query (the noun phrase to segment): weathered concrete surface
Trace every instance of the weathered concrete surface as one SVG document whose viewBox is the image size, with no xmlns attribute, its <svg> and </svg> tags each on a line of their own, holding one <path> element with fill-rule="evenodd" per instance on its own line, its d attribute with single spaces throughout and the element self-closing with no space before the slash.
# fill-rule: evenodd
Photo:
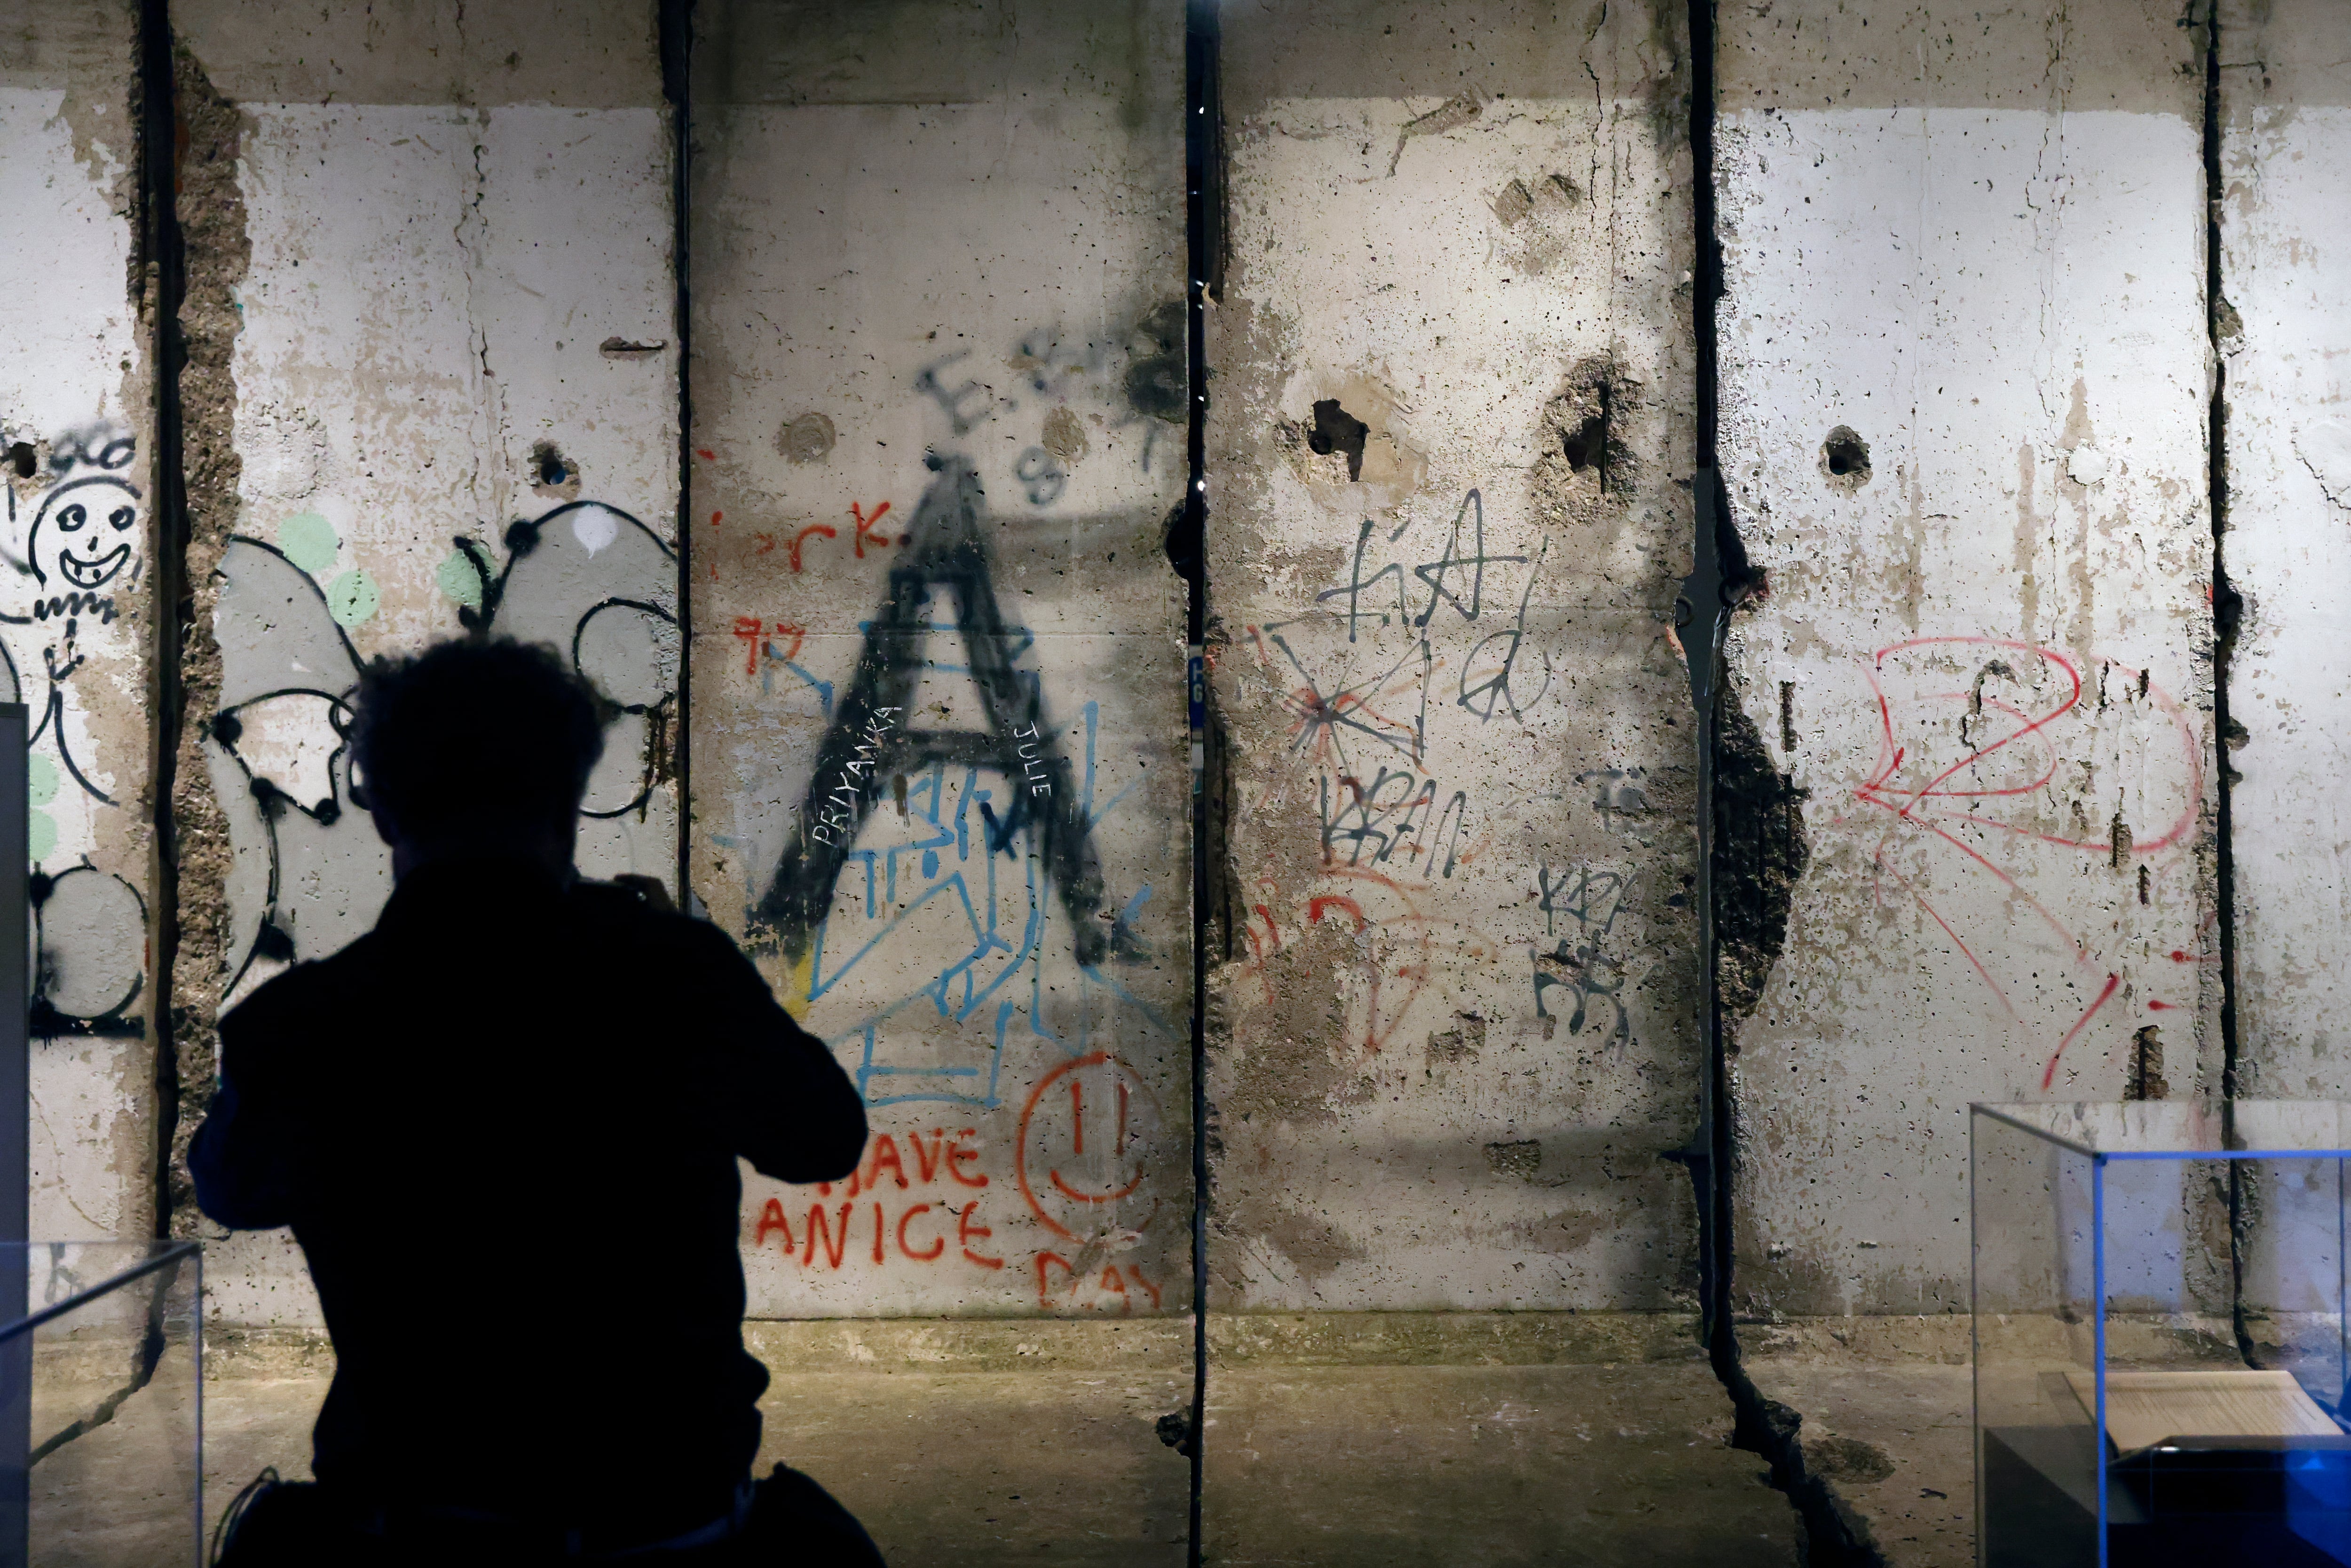
<svg viewBox="0 0 2351 1568">
<path fill-rule="evenodd" d="M 1190 1464 L 1156 1436 L 1156 1420 L 1189 1400 L 1189 1375 L 1102 1371 L 796 1373 L 778 1377 L 761 1405 L 768 1430 L 758 1464 L 787 1462 L 816 1477 L 863 1521 L 890 1563 L 950 1568 L 1031 1561 L 1175 1565 L 1186 1560 Z"/>
<path fill-rule="evenodd" d="M 37 1237 L 141 1236 L 152 1226 L 154 1155 L 151 980 L 146 926 L 152 892 L 151 413 L 149 289 L 139 243 L 136 5 L 36 2 L 14 8 L 0 46 L 0 195 L 23 220 L 0 270 L 0 485 L 6 488 L 5 549 L 12 567 L 0 606 L 0 700 L 27 706 L 30 860 L 37 872 L 35 1048 L 31 1058 L 30 1225 Z"/>
<path fill-rule="evenodd" d="M 1849 1533 L 1872 1547 L 1888 1568 L 1970 1568 L 1976 1563 L 1971 1373 L 1967 1365 L 1896 1364 L 1852 1360 L 1749 1363 L 1760 1391 L 1803 1415 L 1798 1439 L 1806 1474 L 1822 1481 Z"/>
<path fill-rule="evenodd" d="M 2351 570 L 2351 374 L 2344 365 L 2351 296 L 2351 62 L 2342 47 L 2345 16 L 2325 0 L 2221 6 L 2220 225 L 2227 471 L 2225 567 L 2245 606 L 2230 668 L 2232 787 L 2241 1093 L 2261 1097 L 2340 1096 L 2351 1090 L 2351 991 L 2346 991 L 2346 841 L 2338 805 L 2351 723 L 2345 676 L 2351 668 L 2351 622 L 2335 588 Z"/>
<path fill-rule="evenodd" d="M 1731 1405 L 1698 1349 L 1696 1319 L 1677 1312 L 1510 1312 L 1221 1313 L 1207 1321 L 1211 1359 L 1204 1475 L 1204 1551 L 1209 1562 L 1241 1563 L 1763 1563 L 1795 1562 L 1796 1517 L 1784 1496 L 1762 1484 L 1763 1460 L 1729 1448 Z"/>
<path fill-rule="evenodd" d="M 30 1437 L 29 1518 L 19 1560 L 47 1568 L 183 1568 L 193 1561 L 201 1458 L 195 1336 L 201 1306 L 197 1268 L 185 1259 L 90 1299 L 32 1330 L 24 1441 Z M 26 1282 L 34 1304 L 64 1302 L 149 1259 L 146 1242 L 32 1249 Z M 28 1348 L 18 1337 L 11 1357 Z"/>
<path fill-rule="evenodd" d="M 1173 0 L 1028 0 L 978 10 L 941 3 L 860 8 L 708 4 L 698 12 L 693 256 L 693 882 L 716 919 L 754 946 L 778 994 L 836 1048 L 865 1094 L 876 1135 L 856 1182 L 815 1193 L 752 1181 L 744 1231 L 754 1315 L 1180 1312 L 1189 1301 L 1189 876 L 1182 594 L 1161 542 L 1185 479 L 1181 6 Z"/>
<path fill-rule="evenodd" d="M 164 1367 L 156 1378 L 116 1404 L 110 1418 L 39 1459 L 31 1470 L 30 1562 L 43 1568 L 183 1568 L 198 1558 L 192 1546 L 198 1528 L 196 1479 L 200 1459 L 193 1376 L 185 1362 Z M 119 1391 L 120 1384 L 86 1384 L 78 1390 L 85 1403 L 99 1403 Z M 37 1426 L 36 1442 L 50 1434 Z"/>
<path fill-rule="evenodd" d="M 1812 3 L 1721 9 L 1720 110 L 1722 461 L 1736 524 L 1770 587 L 1738 621 L 1729 655 L 1735 722 L 1725 727 L 1725 1000 L 1736 1016 L 1738 1291 L 1743 1310 L 1813 1312 L 1936 1311 L 1967 1301 L 1967 1102 L 2056 1095 L 2115 1100 L 2140 1068 L 2152 1095 L 2206 1092 L 2218 1079 L 2216 933 L 2208 842 L 2211 745 L 2199 37 L 2173 16 L 2117 1 L 2032 5 L 1995 26 Z M 2202 1282 L 2225 1290 L 2225 1252 Z"/>
<path fill-rule="evenodd" d="M 1158 1437 L 1157 1419 L 1184 1408 L 1190 1396 L 1189 1326 L 1181 1321 L 906 1323 L 835 1321 L 752 1324 L 747 1339 L 772 1371 L 759 1469 L 781 1461 L 810 1472 L 861 1517 L 895 1568 L 944 1568 L 1037 1560 L 1096 1564 L 1183 1563 L 1189 1493 L 1189 1461 Z M 332 1370 L 331 1354 L 315 1334 L 242 1334 L 215 1346 L 205 1387 L 207 1518 L 266 1463 L 288 1477 L 307 1477 L 310 1427 Z"/>
<path fill-rule="evenodd" d="M 1796 1562 L 1794 1513 L 1761 1479 L 1761 1461 L 1729 1448 L 1729 1405 L 1691 1342 L 1689 1319 L 1668 1314 L 1272 1314 L 1223 1321 L 1206 1440 L 1210 1562 L 1344 1564 L 1493 1563 L 1761 1564 Z M 1163 1322 L 830 1322 L 751 1324 L 747 1341 L 773 1372 L 761 1466 L 782 1460 L 810 1472 L 858 1513 L 900 1568 L 1029 1560 L 1178 1563 L 1184 1557 L 1189 1464 L 1155 1430 L 1189 1400 L 1188 1323 Z M 216 1341 L 207 1383 L 207 1493 L 214 1508 L 265 1463 L 307 1474 L 308 1430 L 332 1365 L 317 1337 L 279 1333 Z"/>
<path fill-rule="evenodd" d="M 467 12 L 455 0 L 404 7 L 399 23 L 342 8 L 298 19 L 250 0 L 192 0 L 174 8 L 185 98 L 233 123 L 234 179 L 183 194 L 193 299 L 225 274 L 236 318 L 226 386 L 190 406 L 191 438 L 235 454 L 219 507 L 198 512 L 189 568 L 198 601 L 189 721 L 199 754 L 184 809 L 224 818 L 229 851 L 182 868 L 188 924 L 225 926 L 210 973 L 182 977 L 231 1001 L 289 961 L 325 956 L 369 927 L 389 889 L 388 858 L 352 789 L 341 737 L 360 659 L 454 634 L 469 623 L 557 645 L 622 706 L 581 821 L 581 866 L 590 873 L 674 873 L 675 384 L 670 141 L 650 4 L 616 0 Z M 306 1321 L 316 1309 L 279 1239 L 239 1238 L 214 1247 L 214 1306 L 229 1322 Z M 183 1058 L 193 1113 L 209 1092 L 210 1061 Z"/>
<path fill-rule="evenodd" d="M 1608 1365 L 1319 1367 L 1258 1365 L 1222 1368 L 1211 1380 L 1205 1440 L 1204 1560 L 1213 1563 L 1381 1567 L 1438 1563 L 1759 1565 L 1800 1563 L 1797 1520 L 1785 1497 L 1770 1488 L 1761 1458 L 1729 1448 L 1730 1404 L 1705 1362 L 1692 1354 L 1676 1363 Z"/>
<path fill-rule="evenodd" d="M 1965 1568 L 1975 1562 L 1973 1420 L 1975 1395 L 1970 1319 L 1962 1313 L 1790 1319 L 1740 1328 L 1743 1370 L 1761 1396 L 1785 1406 L 1802 1418 L 1795 1438 L 1803 1475 L 1821 1482 L 1849 1533 L 1895 1568 Z M 2228 1320 L 2190 1316 L 2110 1319 L 2107 1343 L 2115 1365 L 2174 1368 L 2241 1365 Z M 2086 1333 L 2049 1323 L 2045 1343 L 2019 1343 L 2027 1367 L 2047 1372 L 2077 1370 L 2086 1364 Z"/>
<path fill-rule="evenodd" d="M 1210 320 L 1210 636 L 1227 800 L 1214 909 L 1212 1300 L 1242 1308 L 1667 1307 L 1694 1286 L 1694 1218 L 1683 1169 L 1659 1157 L 1688 1138 L 1699 1096 L 1691 728 L 1669 618 L 1689 538 L 1688 193 L 1681 9 L 1637 5 L 1399 7 L 1365 2 L 1311 9 L 1233 7 L 1222 24 L 1230 171 L 1230 267 Z"/>
</svg>

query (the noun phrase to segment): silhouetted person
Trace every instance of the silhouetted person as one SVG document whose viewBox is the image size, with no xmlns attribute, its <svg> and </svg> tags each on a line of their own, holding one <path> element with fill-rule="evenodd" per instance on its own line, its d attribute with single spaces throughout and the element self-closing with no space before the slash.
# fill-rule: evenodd
<svg viewBox="0 0 2351 1568">
<path fill-rule="evenodd" d="M 738 1155 L 768 1176 L 794 1183 L 844 1178 L 855 1166 L 867 1134 L 859 1095 L 829 1051 L 784 1013 L 751 965 L 714 925 L 673 913 L 661 894 L 580 880 L 572 865 L 578 809 L 602 744 L 598 698 L 549 650 L 471 639 L 372 667 L 357 696 L 354 787 L 392 849 L 395 888 L 373 931 L 334 956 L 277 976 L 221 1020 L 223 1082 L 189 1156 L 202 1211 L 231 1228 L 292 1228 L 314 1277 L 339 1361 L 315 1433 L 315 1487 L 279 1487 L 255 1497 L 226 1560 L 237 1564 L 516 1563 L 605 1558 L 697 1564 L 881 1563 L 857 1522 L 809 1479 L 782 1468 L 753 1487 L 766 1370 L 742 1346 Z"/>
</svg>

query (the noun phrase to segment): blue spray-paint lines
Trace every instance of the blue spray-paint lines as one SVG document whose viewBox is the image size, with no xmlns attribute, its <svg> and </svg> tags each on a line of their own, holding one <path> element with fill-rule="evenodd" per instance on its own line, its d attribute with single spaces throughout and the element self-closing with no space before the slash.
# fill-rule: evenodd
<svg viewBox="0 0 2351 1568">
<path fill-rule="evenodd" d="M 933 457 L 935 471 L 865 636 L 854 672 L 837 692 L 798 822 L 769 886 L 749 912 L 752 930 L 804 973 L 808 1000 L 844 996 L 851 982 L 893 989 L 877 961 L 922 951 L 922 972 L 903 995 L 880 1002 L 834 1041 L 855 1051 L 855 1074 L 870 1104 L 923 1101 L 995 1106 L 1005 1051 L 1019 1018 L 1031 1037 L 1074 1054 L 1087 1051 L 1096 1002 L 1131 1006 L 1155 1030 L 1165 1022 L 1100 970 L 1103 962 L 1147 956 L 1131 924 L 1149 894 L 1144 888 L 1111 914 L 1092 831 L 1136 785 L 1097 804 L 1099 704 L 1082 704 L 1083 761 L 1067 756 L 1062 731 L 1047 720 L 1041 676 L 1014 663 L 1035 644 L 1029 629 L 1006 623 L 996 599 L 978 479 L 962 457 Z M 979 698 L 983 725 L 956 730 L 919 728 L 918 685 L 942 676 L 968 681 Z M 1056 987 L 1055 1015 L 1075 1012 L 1067 1040 L 1047 1025 L 1042 959 L 1056 916 L 1067 922 L 1078 995 Z M 986 1044 L 923 1030 L 924 1018 L 948 1024 L 982 1020 Z M 963 659 L 931 657 L 934 632 L 958 635 Z"/>
</svg>

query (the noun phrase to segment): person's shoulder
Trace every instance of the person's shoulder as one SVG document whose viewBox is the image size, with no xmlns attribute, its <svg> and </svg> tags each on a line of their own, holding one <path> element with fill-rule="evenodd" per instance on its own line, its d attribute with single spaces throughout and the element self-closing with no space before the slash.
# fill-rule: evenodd
<svg viewBox="0 0 2351 1568">
<path fill-rule="evenodd" d="M 365 936 L 326 958 L 296 963 L 261 984 L 221 1016 L 220 1026 L 224 1040 L 259 1044 L 313 1027 L 322 1016 L 334 1017 L 347 1006 L 355 971 L 365 966 L 371 939 Z"/>
<path fill-rule="evenodd" d="M 605 883 L 582 878 L 573 884 L 571 896 L 582 916 L 599 925 L 623 929 L 629 941 L 652 956 L 705 964 L 742 962 L 741 951 L 728 935 L 708 920 L 681 913 L 670 903 L 665 887 L 653 877 L 631 876 Z"/>
</svg>

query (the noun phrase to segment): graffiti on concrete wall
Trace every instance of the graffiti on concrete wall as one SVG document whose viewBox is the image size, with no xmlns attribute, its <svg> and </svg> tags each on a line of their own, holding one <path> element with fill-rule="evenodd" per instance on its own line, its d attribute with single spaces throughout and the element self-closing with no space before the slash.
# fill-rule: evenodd
<svg viewBox="0 0 2351 1568">
<path fill-rule="evenodd" d="M 1076 1308 L 1125 1313 L 1161 1307 L 1164 1291 L 1157 1266 L 1136 1260 L 1131 1250 L 1159 1215 L 1165 1200 L 1148 1189 L 1149 1155 L 1164 1134 L 1155 1092 L 1139 1074 L 1110 1052 L 1096 1051 L 1068 1058 L 1044 1073 L 1027 1096 L 1014 1136 L 1012 1186 L 1028 1216 L 1047 1233 L 1041 1246 L 1031 1248 L 1021 1282 L 1042 1310 Z M 1019 1264 L 998 1235 L 1008 1194 L 986 1169 L 979 1129 L 914 1124 L 902 1133 L 880 1132 L 870 1142 L 862 1165 L 844 1183 L 819 1183 L 812 1197 L 767 1199 L 747 1233 L 750 1247 L 774 1249 L 804 1270 L 917 1270 L 986 1278 Z M 1106 1228 L 1096 1216 L 1128 1210 Z"/>
<path fill-rule="evenodd" d="M 1980 979 L 1992 1008 L 2022 1044 L 2040 1088 L 2052 1089 L 2072 1045 L 2120 1001 L 2156 1013 L 2191 1004 L 2201 956 L 2180 950 L 2155 956 L 2177 971 L 2177 987 L 2144 978 L 2125 997 L 2132 911 L 2156 904 L 2165 876 L 2188 865 L 2203 796 L 2202 752 L 2189 712 L 2142 670 L 2022 642 L 1967 636 L 1917 638 L 1876 650 L 1867 667 L 1876 758 L 1834 824 L 1860 836 L 1876 905 L 1914 907 Z M 2068 909 L 2064 889 L 2098 869 L 2120 882 L 2120 917 L 2092 921 Z M 1990 892 L 2003 917 L 1991 923 L 1974 915 Z"/>
<path fill-rule="evenodd" d="M 967 1019 L 1015 977 L 1038 937 L 1041 883 L 1059 896 L 1081 967 L 1097 967 L 1108 954 L 1136 957 L 1134 936 L 1115 914 L 1102 929 L 1102 866 L 1093 846 L 1093 800 L 1045 721 L 1042 682 L 1012 664 L 1025 637 L 1008 627 L 996 596 L 977 476 L 963 458 L 933 458 L 939 465 L 890 574 L 852 677 L 818 750 L 801 823 L 755 912 L 755 925 L 777 936 L 788 962 L 809 964 L 809 998 L 812 1002 L 931 898 L 959 898 L 969 910 L 998 910 L 987 890 L 973 901 L 973 873 L 994 884 L 1000 855 L 1028 881 L 1028 917 L 1015 935 L 975 915 L 970 948 L 935 973 L 930 995 L 942 1009 Z M 889 902 L 891 916 L 845 951 L 827 919 L 862 823 L 897 778 L 924 798 L 924 833 L 909 844 L 861 852 L 872 909 Z M 907 723 L 933 632 L 955 633 L 980 702 L 980 727 L 936 728 Z M 922 892 L 900 903 L 901 860 L 911 880 L 922 862 Z M 952 820 L 954 871 L 937 873 Z M 986 984 L 977 970 L 990 955 L 1005 955 Z M 980 772 L 1000 783 L 980 789 Z M 935 620 L 952 606 L 952 624 Z M 833 936 L 832 967 L 824 950 Z"/>
<path fill-rule="evenodd" d="M 216 797 L 228 817 L 236 860 L 228 884 L 227 992 L 232 998 L 287 964 L 328 956 L 371 927 L 392 887 L 389 855 L 366 811 L 364 779 L 353 777 L 349 741 L 361 658 L 350 632 L 374 612 L 376 591 L 357 568 L 329 577 L 341 545 L 315 514 L 288 518 L 276 544 L 243 535 L 231 539 L 219 566 L 215 635 L 223 654 L 220 705 L 209 720 L 206 756 Z M 643 815 L 669 770 L 677 677 L 674 552 L 638 519 L 611 506 L 575 500 L 506 529 L 502 563 L 481 539 L 461 536 L 437 574 L 455 632 L 475 629 L 554 646 L 618 708 L 582 808 L 583 831 L 595 821 Z"/>
<path fill-rule="evenodd" d="M 778 991 L 838 1052 L 877 1116 L 866 1171 L 828 1193 L 767 1199 L 745 1245 L 793 1264 L 789 1279 L 811 1291 L 861 1269 L 1015 1291 L 1041 1310 L 1152 1311 L 1163 1304 L 1165 1249 L 1182 1236 L 1149 1173 L 1180 1156 L 1151 1074 L 1133 1066 L 1183 1039 L 1155 1000 L 1167 956 L 1143 930 L 1156 891 L 1183 876 L 1136 856 L 1137 846 L 1182 841 L 1137 806 L 1169 740 L 1138 732 L 1127 672 L 1068 664 L 1080 639 L 1040 640 L 1022 605 L 1039 605 L 1035 562 L 1059 569 L 1078 529 L 1134 530 L 1115 509 L 1127 493 L 1177 479 L 1165 437 L 1184 417 L 1183 310 L 1179 304 L 1152 311 L 1131 331 L 1076 332 L 1054 326 L 1014 334 L 1001 362 L 961 348 L 909 367 L 898 392 L 922 413 L 932 439 L 906 495 L 865 495 L 830 517 L 746 517 L 739 500 L 714 521 L 784 598 L 716 619 L 740 648 L 732 690 L 810 717 L 809 750 L 776 759 L 792 781 L 770 838 L 710 833 L 744 868 L 746 942 L 777 964 Z M 849 637 L 812 638 L 823 593 L 871 606 Z M 789 461 L 824 461 L 816 415 L 799 414 L 778 439 Z M 1124 452 L 1134 465 L 1103 490 L 1105 448 Z M 1008 538 L 1028 546 L 1027 566 L 1008 570 L 999 556 Z M 1047 517 L 1061 519 L 1053 535 L 1021 533 Z"/>
<path fill-rule="evenodd" d="M 1594 866 L 1540 869 L 1532 894 L 1542 920 L 1540 939 L 1508 942 L 1454 920 L 1455 894 L 1491 853 L 1496 828 L 1534 794 L 1517 779 L 1444 777 L 1430 762 L 1433 737 L 1465 725 L 1522 724 L 1552 688 L 1556 655 L 1527 625 L 1550 549 L 1546 539 L 1510 551 L 1489 545 L 1486 497 L 1473 487 L 1446 514 L 1359 525 L 1339 582 L 1318 591 L 1306 616 L 1242 628 L 1244 684 L 1262 684 L 1286 719 L 1282 752 L 1301 771 L 1278 773 L 1244 803 L 1249 817 L 1276 822 L 1303 785 L 1314 831 L 1312 878 L 1295 888 L 1269 874 L 1244 887 L 1235 925 L 1249 952 L 1237 967 L 1242 997 L 1270 1004 L 1280 960 L 1303 942 L 1352 936 L 1355 983 L 1347 1035 L 1366 1056 L 1380 1051 L 1401 1029 L 1439 967 L 1489 965 L 1511 946 L 1523 948 L 1534 1011 L 1548 1040 L 1560 1030 L 1622 1045 L 1631 1038 L 1622 965 L 1612 938 L 1627 888 L 1622 873 Z M 1604 823 L 1647 810 L 1639 766 L 1589 770 L 1579 778 Z"/>
<path fill-rule="evenodd" d="M 0 599 L 0 698 L 27 706 L 28 852 L 37 954 L 31 1027 L 37 1035 L 139 1035 L 144 1020 L 134 1013 L 145 984 L 146 904 L 133 883 L 90 862 L 93 850 L 120 839 L 141 805 L 124 788 L 145 770 L 146 722 L 106 722 L 100 711 L 142 683 L 136 622 L 125 616 L 144 587 L 147 546 L 145 499 L 133 479 L 136 440 L 120 427 L 100 422 L 45 439 L 12 434 L 5 443 L 8 563 L 15 589 Z"/>
<path fill-rule="evenodd" d="M 1563 1011 L 1570 1038 L 1583 1033 L 1588 1024 L 1599 1024 L 1607 1038 L 1619 1046 L 1630 1040 L 1631 1020 L 1623 1002 L 1623 975 L 1610 940 L 1628 887 L 1625 873 L 1585 866 L 1562 870 L 1555 876 L 1547 863 L 1537 870 L 1538 910 L 1544 914 L 1546 947 L 1538 944 L 1532 954 L 1534 1000 L 1547 1032 Z M 1546 991 L 1560 991 L 1546 1006 Z"/>
</svg>

